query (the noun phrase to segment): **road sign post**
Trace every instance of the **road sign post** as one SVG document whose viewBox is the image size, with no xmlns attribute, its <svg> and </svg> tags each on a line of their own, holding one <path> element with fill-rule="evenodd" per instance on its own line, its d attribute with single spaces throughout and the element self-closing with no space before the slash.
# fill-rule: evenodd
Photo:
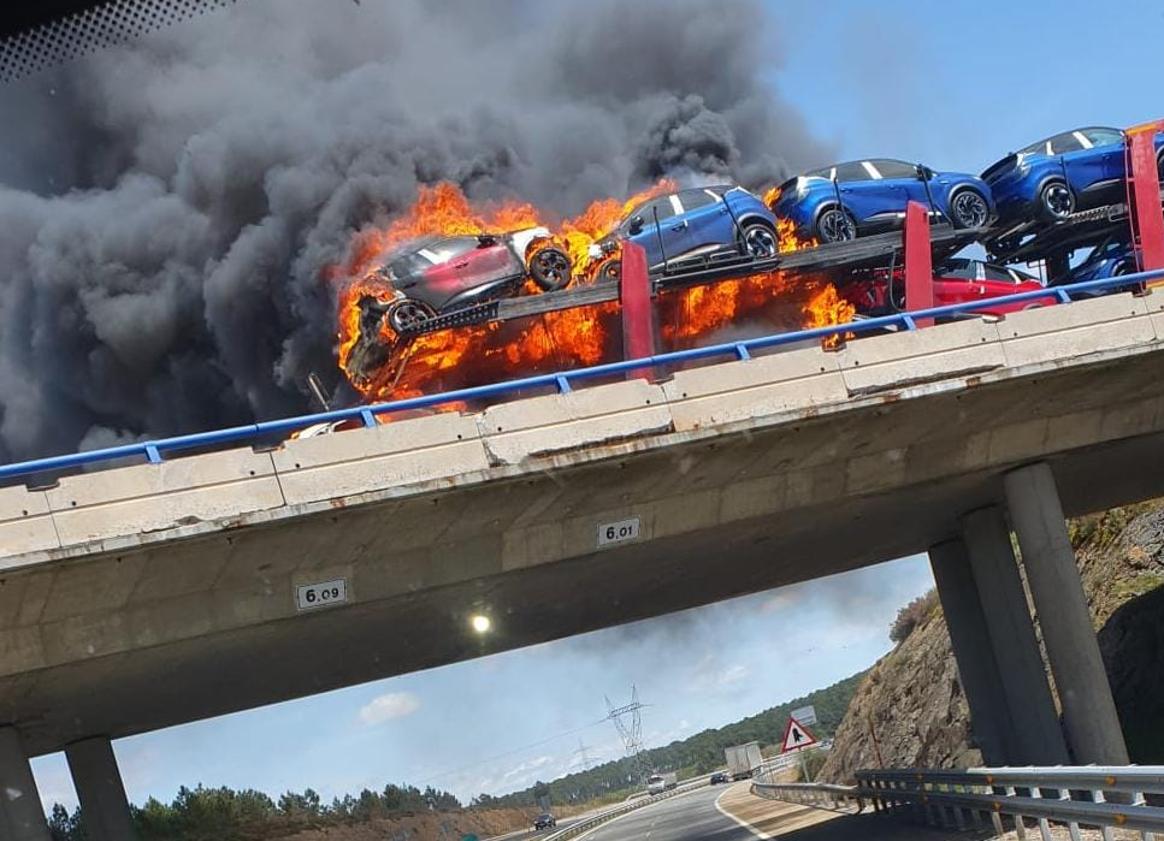
<svg viewBox="0 0 1164 841">
<path fill-rule="evenodd" d="M 810 782 L 807 764 L 803 751 L 806 748 L 817 744 L 816 738 L 795 715 L 790 715 L 784 733 L 781 754 L 796 750 L 801 761 L 802 774 L 804 782 Z M 800 713 L 809 712 L 811 717 L 815 720 L 815 710 L 810 707 L 795 711 Z"/>
</svg>

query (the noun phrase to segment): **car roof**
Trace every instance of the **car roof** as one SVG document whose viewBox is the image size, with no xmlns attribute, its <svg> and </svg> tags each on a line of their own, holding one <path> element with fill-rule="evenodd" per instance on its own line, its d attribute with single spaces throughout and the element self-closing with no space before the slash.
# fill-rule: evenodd
<svg viewBox="0 0 1164 841">
<path fill-rule="evenodd" d="M 913 167 L 912 166 L 916 165 L 904 160 L 886 156 L 876 156 L 839 162 L 807 171 L 802 173 L 802 177 L 818 177 L 829 178 L 828 173 L 834 169 L 855 164 L 863 164 L 867 162 L 871 163 L 881 161 L 890 161 Z"/>
<path fill-rule="evenodd" d="M 1123 134 L 1121 129 L 1109 126 L 1104 126 L 1090 125 L 1062 131 L 1052 134 L 1032 143 L 1026 145 L 1021 148 L 1024 150 L 1028 150 L 1043 146 L 1050 141 L 1065 135 L 1070 135 L 1076 132 L 1095 130 L 1114 131 Z"/>
</svg>

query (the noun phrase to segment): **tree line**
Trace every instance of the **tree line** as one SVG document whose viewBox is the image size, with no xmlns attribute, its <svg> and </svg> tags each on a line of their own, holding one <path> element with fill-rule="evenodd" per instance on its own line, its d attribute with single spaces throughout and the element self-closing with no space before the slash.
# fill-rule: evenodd
<svg viewBox="0 0 1164 841">
<path fill-rule="evenodd" d="M 173 801 L 167 804 L 151 797 L 141 806 L 131 806 L 131 816 L 140 841 L 251 841 L 291 834 L 305 829 L 354 824 L 430 809 L 445 811 L 460 809 L 462 805 L 453 794 L 427 786 L 423 791 L 413 786 L 389 784 L 380 793 L 365 788 L 358 796 L 346 795 L 325 804 L 317 792 L 309 788 L 301 793 L 287 792 L 276 801 L 265 793 L 249 789 L 236 791 L 228 787 L 181 787 Z M 82 811 L 79 806 L 71 813 L 60 804 L 54 804 L 48 826 L 54 841 L 87 841 Z"/>
</svg>

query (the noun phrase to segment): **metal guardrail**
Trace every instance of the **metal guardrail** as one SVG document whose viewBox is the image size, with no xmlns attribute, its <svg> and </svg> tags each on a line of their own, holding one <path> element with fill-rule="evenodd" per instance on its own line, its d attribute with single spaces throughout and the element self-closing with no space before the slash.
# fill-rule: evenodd
<svg viewBox="0 0 1164 841">
<path fill-rule="evenodd" d="M 671 790 L 655 795 L 636 799 L 577 823 L 545 837 L 544 841 L 560 841 L 574 837 L 595 828 L 617 817 L 667 799 L 689 792 L 707 785 L 711 774 L 684 783 Z"/>
<path fill-rule="evenodd" d="M 855 804 L 860 812 L 870 802 L 876 812 L 911 818 L 920 823 L 946 828 L 983 829 L 989 824 L 998 836 L 1007 831 L 1002 816 L 1009 817 L 1019 839 L 1027 838 L 1026 820 L 1035 820 L 1041 841 L 1053 841 L 1050 823 L 1066 825 L 1073 841 L 1081 841 L 1081 827 L 1098 827 L 1107 841 L 1111 841 L 1115 829 L 1138 830 L 1143 841 L 1152 841 L 1157 833 L 1164 833 L 1164 807 L 1149 805 L 1144 795 L 1164 795 L 1164 766 L 1061 766 L 978 768 L 961 771 L 922 769 L 900 769 L 857 772 L 858 786 L 774 783 L 761 780 L 753 784 L 753 791 L 760 796 L 817 806 L 829 802 Z"/>
<path fill-rule="evenodd" d="M 283 436 L 316 424 L 359 419 L 366 427 L 377 427 L 376 416 L 511 394 L 537 389 L 554 388 L 560 393 L 569 393 L 574 383 L 684 362 L 728 356 L 741 360 L 751 359 L 751 351 L 891 329 L 917 330 L 916 320 L 978 314 L 1001 305 L 1033 303 L 1052 298 L 1063 305 L 1071 302 L 1073 294 L 1108 291 L 1164 278 L 1164 269 L 992 298 L 871 318 L 849 323 L 778 334 L 553 373 L 373 405 L 324 412 L 112 447 L 15 463 L 0 466 L 0 480 L 132 458 L 143 458 L 150 463 L 160 463 L 166 454 Z"/>
</svg>

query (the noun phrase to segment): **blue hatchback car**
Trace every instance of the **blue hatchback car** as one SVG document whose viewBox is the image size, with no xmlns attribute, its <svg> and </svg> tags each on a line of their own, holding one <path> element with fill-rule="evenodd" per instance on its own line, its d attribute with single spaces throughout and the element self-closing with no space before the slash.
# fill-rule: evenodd
<svg viewBox="0 0 1164 841">
<path fill-rule="evenodd" d="M 771 206 L 777 216 L 794 222 L 798 235 L 815 238 L 823 243 L 851 240 L 858 236 L 900 226 L 904 220 L 907 203 L 913 199 L 931 208 L 931 214 L 962 228 L 976 228 L 986 225 L 995 212 L 990 189 L 982 180 L 971 174 L 938 172 L 923 166 L 892 159 L 870 159 L 839 164 L 811 171 L 781 184 Z"/>
<path fill-rule="evenodd" d="M 1125 133 L 1117 128 L 1089 127 L 1061 133 L 1034 143 L 992 165 L 981 176 L 991 187 L 997 204 L 1001 225 L 1013 225 L 1033 221 L 1053 222 L 1064 220 L 1076 211 L 1121 201 L 1126 192 Z M 1164 172 L 1164 135 L 1156 135 L 1158 167 Z"/>
<path fill-rule="evenodd" d="M 757 258 L 773 257 L 778 253 L 776 219 L 761 199 L 739 186 L 726 185 L 687 189 L 654 198 L 635 207 L 604 240 L 621 239 L 636 243 L 645 249 L 650 273 L 659 273 L 671 261 L 734 246 Z M 615 277 L 618 268 L 599 269 Z M 592 257 L 600 258 L 600 243 Z"/>
</svg>

